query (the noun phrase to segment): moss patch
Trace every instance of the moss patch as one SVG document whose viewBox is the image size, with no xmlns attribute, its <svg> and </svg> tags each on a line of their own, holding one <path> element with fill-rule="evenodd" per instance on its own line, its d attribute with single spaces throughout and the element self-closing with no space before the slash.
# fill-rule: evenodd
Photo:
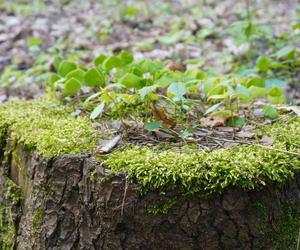
<svg viewBox="0 0 300 250">
<path fill-rule="evenodd" d="M 254 209 L 258 211 L 261 219 L 259 225 L 260 230 L 263 234 L 270 242 L 273 247 L 278 250 L 285 249 L 296 249 L 298 241 L 300 226 L 300 204 L 296 203 L 291 200 L 284 200 L 279 209 L 279 214 L 275 218 L 268 216 L 269 210 L 266 204 L 257 202 L 253 204 Z"/>
<path fill-rule="evenodd" d="M 20 188 L 16 185 L 9 179 L 6 177 L 2 177 L 5 181 L 5 192 L 3 192 L 4 190 L 3 191 L 4 186 L 3 185 L 0 193 L 3 197 L 1 198 L 3 199 L 1 203 L 0 204 L 0 249 L 6 250 L 15 248 L 14 247 L 15 233 L 15 229 L 13 221 L 14 216 L 12 211 L 12 207 L 18 203 L 22 198 L 22 196 Z"/>
<path fill-rule="evenodd" d="M 37 208 L 35 211 L 34 216 L 33 214 L 33 219 L 32 223 L 34 232 L 37 232 L 40 228 L 42 225 L 44 217 L 44 210 L 41 208 Z"/>
<path fill-rule="evenodd" d="M 130 179 L 139 183 L 143 191 L 160 190 L 171 190 L 179 187 L 190 193 L 202 191 L 208 192 L 219 191 L 229 186 L 238 186 L 247 189 L 253 189 L 264 185 L 268 182 L 283 182 L 293 176 L 296 172 L 300 170 L 300 157 L 297 155 L 290 154 L 254 145 L 242 145 L 237 147 L 215 150 L 211 152 L 179 149 L 175 149 L 161 150 L 153 148 L 143 147 L 134 147 L 117 151 L 110 155 L 105 163 L 116 173 L 125 171 Z M 294 117 L 284 124 L 279 123 L 263 129 L 263 133 L 271 137 L 274 141 L 273 145 L 274 149 L 294 151 L 300 153 L 300 118 Z"/>
<path fill-rule="evenodd" d="M 19 143 L 23 144 L 26 148 L 34 150 L 38 153 L 46 157 L 53 157 L 65 153 L 75 154 L 92 150 L 96 144 L 97 140 L 97 134 L 93 129 L 91 123 L 88 118 L 78 117 L 76 118 L 69 115 L 64 108 L 60 107 L 56 104 L 50 101 L 42 99 L 42 100 L 19 102 L 12 102 L 0 106 L 0 145 L 4 137 L 7 129 L 9 129 L 12 140 Z"/>
</svg>

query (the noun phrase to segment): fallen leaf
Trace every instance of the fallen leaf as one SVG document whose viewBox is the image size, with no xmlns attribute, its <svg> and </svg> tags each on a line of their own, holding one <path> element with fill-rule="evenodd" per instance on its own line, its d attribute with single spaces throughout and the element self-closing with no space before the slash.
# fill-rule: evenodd
<svg viewBox="0 0 300 250">
<path fill-rule="evenodd" d="M 172 120 L 169 118 L 168 117 L 163 109 L 160 108 L 155 106 L 156 105 L 152 105 L 153 117 L 156 121 L 162 121 L 163 123 L 162 125 L 166 127 L 170 126 L 172 128 L 176 126 L 176 121 Z"/>
<path fill-rule="evenodd" d="M 297 115 L 298 116 L 300 116 L 300 108 L 296 106 L 290 106 L 286 107 L 282 106 L 283 107 L 278 107 L 279 110 L 290 111 L 291 111 Z"/>
<path fill-rule="evenodd" d="M 264 135 L 261 139 L 260 142 L 261 142 L 265 145 L 270 146 L 273 144 L 273 140 L 269 137 Z"/>
<path fill-rule="evenodd" d="M 223 146 L 225 147 L 223 148 L 230 148 L 236 146 L 237 146 L 240 144 L 236 142 L 225 142 Z"/>
<path fill-rule="evenodd" d="M 95 150 L 98 152 L 96 153 L 107 153 L 111 151 L 119 142 L 121 140 L 121 136 L 119 135 L 116 136 L 108 140 L 102 140 L 101 143 L 102 144 L 100 148 Z"/>
<path fill-rule="evenodd" d="M 171 62 L 168 66 L 169 69 L 175 71 L 179 71 L 184 72 L 186 69 L 186 65 L 179 61 L 173 61 L 175 62 Z"/>
<path fill-rule="evenodd" d="M 222 126 L 226 123 L 225 122 L 224 118 L 216 116 L 215 117 L 209 116 L 208 117 L 204 117 L 200 119 L 200 121 L 202 125 L 214 128 L 217 127 Z"/>
<path fill-rule="evenodd" d="M 236 132 L 236 136 L 242 138 L 253 138 L 254 137 L 254 133 L 249 131 L 241 131 L 237 133 Z"/>
</svg>

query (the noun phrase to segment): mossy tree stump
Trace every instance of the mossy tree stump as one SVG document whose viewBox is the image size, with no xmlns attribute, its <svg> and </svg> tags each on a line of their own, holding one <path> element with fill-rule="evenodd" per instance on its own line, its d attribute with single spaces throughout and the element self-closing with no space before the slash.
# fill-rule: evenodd
<svg viewBox="0 0 300 250">
<path fill-rule="evenodd" d="M 256 151 L 252 154 L 253 146 L 237 149 L 226 149 L 222 151 L 210 153 L 198 152 L 191 153 L 155 152 L 155 149 L 144 148 L 130 148 L 120 152 L 115 152 L 104 159 L 96 158 L 91 153 L 97 142 L 97 137 L 88 121 L 70 117 L 66 118 L 67 122 L 61 120 L 65 113 L 58 108 L 39 103 L 11 104 L 0 112 L 1 123 L 0 134 L 2 148 L 0 184 L 0 249 L 172 249 L 295 249 L 300 223 L 300 187 L 299 160 L 298 156 L 285 154 L 279 151 Z M 282 129 L 275 125 L 271 131 L 289 131 L 290 137 L 279 138 L 275 145 L 280 149 L 297 151 L 299 144 L 297 138 L 299 130 L 291 131 L 291 127 L 300 127 L 298 118 Z M 39 119 L 44 113 L 48 114 L 47 123 L 55 124 L 58 120 L 68 128 L 65 132 L 63 126 L 60 131 L 53 130 Z M 235 158 L 260 157 L 266 162 L 253 161 L 246 165 L 231 165 Z M 269 168 L 272 158 L 276 158 L 276 166 Z M 33 104 L 37 113 L 31 114 Z M 241 152 L 246 152 L 248 156 L 240 156 Z M 221 158 L 229 153 L 233 157 Z M 9 107 L 13 107 L 14 112 L 7 111 Z M 216 169 L 220 170 L 213 179 Z"/>
</svg>

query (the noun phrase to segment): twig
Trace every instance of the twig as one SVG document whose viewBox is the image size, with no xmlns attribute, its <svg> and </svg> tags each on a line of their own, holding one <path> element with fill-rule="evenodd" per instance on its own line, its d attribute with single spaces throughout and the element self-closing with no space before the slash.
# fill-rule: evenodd
<svg viewBox="0 0 300 250">
<path fill-rule="evenodd" d="M 207 137 L 211 139 L 224 141 L 227 142 L 233 142 L 243 144 L 251 145 L 261 147 L 265 149 L 273 150 L 276 151 L 289 154 L 295 155 L 299 157 L 300 157 L 300 153 L 279 149 L 269 146 L 267 146 L 255 143 L 248 142 L 244 141 L 236 140 L 225 139 L 216 137 L 206 136 Z"/>
<path fill-rule="evenodd" d="M 125 180 L 124 195 L 123 196 L 121 210 L 121 216 L 123 216 L 124 210 L 124 208 L 126 197 L 128 187 L 128 183 L 127 178 L 126 176 Z"/>
</svg>

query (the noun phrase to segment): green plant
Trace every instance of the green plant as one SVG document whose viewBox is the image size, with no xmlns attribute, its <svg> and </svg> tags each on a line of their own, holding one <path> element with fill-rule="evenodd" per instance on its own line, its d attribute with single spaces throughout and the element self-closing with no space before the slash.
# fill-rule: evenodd
<svg viewBox="0 0 300 250">
<path fill-rule="evenodd" d="M 94 120 L 104 115 L 109 118 L 120 119 L 131 117 L 132 119 L 141 118 L 145 123 L 165 125 L 175 126 L 177 121 L 182 122 L 187 120 L 186 114 L 193 111 L 198 106 L 204 106 L 209 107 L 201 114 L 223 117 L 225 121 L 229 121 L 229 125 L 240 126 L 245 123 L 245 119 L 239 116 L 240 103 L 250 103 L 259 98 L 264 98 L 275 104 L 284 102 L 285 98 L 281 88 L 269 81 L 267 86 L 265 79 L 259 75 L 259 70 L 266 70 L 270 63 L 267 58 L 260 59 L 257 72 L 244 77 L 236 76 L 214 76 L 206 73 L 196 68 L 189 69 L 183 72 L 167 69 L 163 63 L 146 59 L 135 61 L 132 55 L 123 50 L 120 54 L 109 56 L 102 54 L 95 58 L 91 68 L 86 68 L 79 64 L 57 57 L 54 62 L 57 72 L 50 75 L 48 79 L 48 84 L 52 90 L 63 94 L 66 100 L 82 100 L 79 104 L 79 109 L 84 109 L 91 111 L 90 118 Z M 91 95 L 87 96 L 80 91 L 84 87 L 89 87 Z"/>
</svg>

